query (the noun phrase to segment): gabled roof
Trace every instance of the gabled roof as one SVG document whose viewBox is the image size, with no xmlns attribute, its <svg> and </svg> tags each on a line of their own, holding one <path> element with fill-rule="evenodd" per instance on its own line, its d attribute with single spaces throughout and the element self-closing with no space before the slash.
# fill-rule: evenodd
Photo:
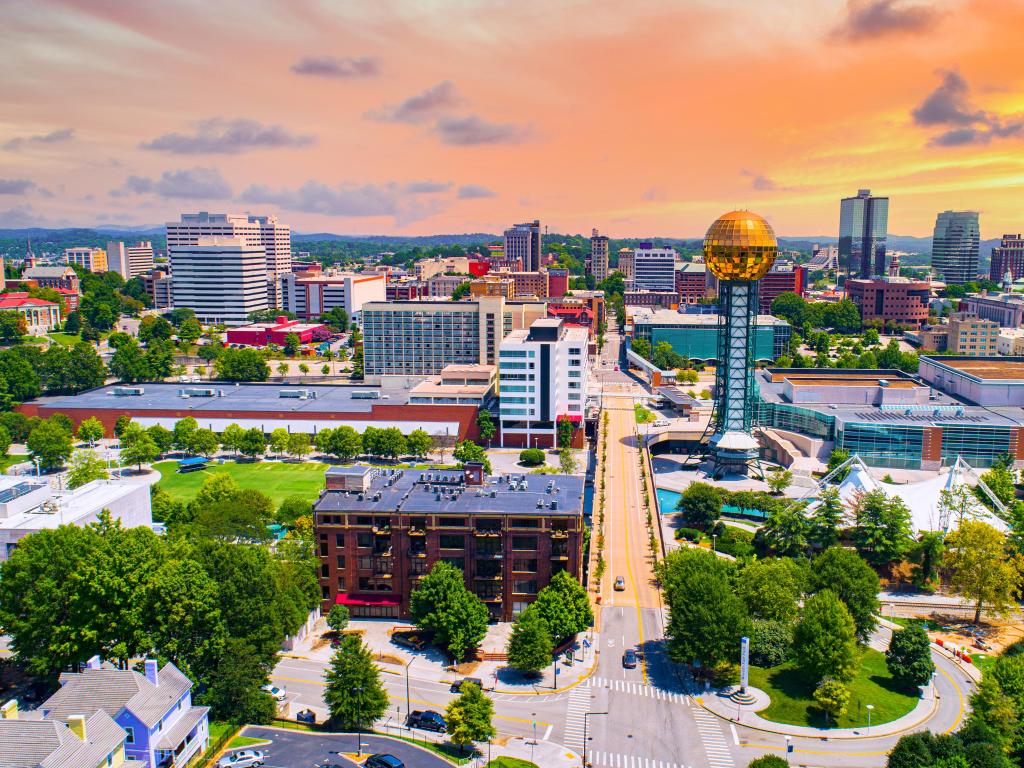
<svg viewBox="0 0 1024 768">
<path fill-rule="evenodd" d="M 143 675 L 132 670 L 102 669 L 87 669 L 80 673 L 65 673 L 60 676 L 62 687 L 41 706 L 49 717 L 64 719 L 73 714 L 89 714 L 101 710 L 114 717 L 122 710 L 128 710 L 148 727 L 153 727 L 192 686 L 192 682 L 171 663 L 167 663 L 159 672 L 159 685 L 154 685 Z"/>
<path fill-rule="evenodd" d="M 77 275 L 70 266 L 37 266 L 28 268 L 22 273 L 22 279 L 55 278 L 62 279 L 66 277 L 73 277 Z"/>
<path fill-rule="evenodd" d="M 20 719 L 0 720 L 0 768 L 91 768 L 99 764 L 125 740 L 126 733 L 106 712 L 96 712 L 86 720 L 87 741 L 83 741 L 63 722 L 57 719 L 31 720 Z"/>
</svg>

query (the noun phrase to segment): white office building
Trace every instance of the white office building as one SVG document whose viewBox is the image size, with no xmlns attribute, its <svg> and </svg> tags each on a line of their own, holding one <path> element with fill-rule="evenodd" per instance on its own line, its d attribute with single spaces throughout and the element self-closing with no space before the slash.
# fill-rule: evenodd
<svg viewBox="0 0 1024 768">
<path fill-rule="evenodd" d="M 365 303 L 386 300 L 386 275 L 380 274 L 331 273 L 305 276 L 289 272 L 280 278 L 283 309 L 293 312 L 300 318 L 309 319 L 315 318 L 335 308 L 341 308 L 353 319 L 360 311 Z"/>
<path fill-rule="evenodd" d="M 499 376 L 501 439 L 503 446 L 526 447 L 553 447 L 557 445 L 558 420 L 566 417 L 578 426 L 582 426 L 588 379 L 588 331 L 584 328 L 567 326 L 560 318 L 547 318 L 534 321 L 528 330 L 516 330 L 506 335 L 499 348 Z"/>
<path fill-rule="evenodd" d="M 116 272 L 126 280 L 150 272 L 154 267 L 154 254 L 151 241 L 144 241 L 131 245 L 127 245 L 122 241 L 110 241 L 107 245 L 107 265 L 108 271 Z"/>
<path fill-rule="evenodd" d="M 639 247 L 635 249 L 633 259 L 633 288 L 637 290 L 658 291 L 675 291 L 676 253 L 674 249 L 654 247 L 648 243 L 641 243 Z"/>
<path fill-rule="evenodd" d="M 268 306 L 279 308 L 283 305 L 280 290 L 280 277 L 291 272 L 292 259 L 290 227 L 279 222 L 275 216 L 255 216 L 239 214 L 212 214 L 205 211 L 193 214 L 181 214 L 181 222 L 170 222 L 166 224 L 168 254 L 173 258 L 175 249 L 197 245 L 199 237 L 242 237 L 246 245 L 263 247 L 265 255 L 265 290 L 268 296 Z"/>
<path fill-rule="evenodd" d="M 208 324 L 223 323 L 229 325 L 245 324 L 250 313 L 268 308 L 265 253 L 263 246 L 246 244 L 244 237 L 200 236 L 196 245 L 178 245 L 171 252 L 173 306 L 177 308 L 192 308 L 200 322 Z"/>
</svg>

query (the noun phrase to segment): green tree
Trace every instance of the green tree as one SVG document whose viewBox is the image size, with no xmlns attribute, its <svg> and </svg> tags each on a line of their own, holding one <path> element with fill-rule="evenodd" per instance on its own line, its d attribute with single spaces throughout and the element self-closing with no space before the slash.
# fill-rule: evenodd
<svg viewBox="0 0 1024 768">
<path fill-rule="evenodd" d="M 131 424 L 133 423 L 131 417 L 126 414 L 119 415 L 115 422 L 114 431 L 115 438 L 121 439 Z"/>
<path fill-rule="evenodd" d="M 554 645 L 545 623 L 531 606 L 520 613 L 513 623 L 507 646 L 507 654 L 509 666 L 520 671 L 531 673 L 536 672 L 551 664 Z"/>
<path fill-rule="evenodd" d="M 519 462 L 525 466 L 539 466 L 545 464 L 546 458 L 543 450 L 536 448 L 528 448 L 523 450 L 519 454 Z"/>
<path fill-rule="evenodd" d="M 345 634 L 340 637 L 338 647 L 331 659 L 330 667 L 325 674 L 326 685 L 324 696 L 332 721 L 344 730 L 369 729 L 387 710 L 389 699 L 381 681 L 380 670 L 374 662 L 370 651 L 363 645 L 361 637 L 356 634 Z"/>
<path fill-rule="evenodd" d="M 789 659 L 791 652 L 793 640 L 793 622 L 756 619 L 751 622 L 750 638 L 750 661 L 755 665 L 768 668 L 778 666 Z"/>
<path fill-rule="evenodd" d="M 470 281 L 465 281 L 454 287 L 451 297 L 452 301 L 458 301 L 468 296 L 470 292 Z"/>
<path fill-rule="evenodd" d="M 140 342 L 147 344 L 154 340 L 169 340 L 174 332 L 173 326 L 164 318 L 151 315 L 141 319 L 138 331 L 138 337 Z"/>
<path fill-rule="evenodd" d="M 170 452 L 173 447 L 173 432 L 162 426 L 157 424 L 148 428 L 146 431 L 158 449 L 158 455 L 162 455 Z"/>
<path fill-rule="evenodd" d="M 332 606 L 325 620 L 329 628 L 338 634 L 342 633 L 348 625 L 350 618 L 348 607 L 337 604 Z"/>
<path fill-rule="evenodd" d="M 781 496 L 792 483 L 793 476 L 791 471 L 785 469 L 781 467 L 776 467 L 769 473 L 766 481 L 770 491 L 772 494 Z"/>
<path fill-rule="evenodd" d="M 567 417 L 563 416 L 557 420 L 557 446 L 561 449 L 567 449 L 572 447 L 572 440 L 574 435 L 575 429 L 573 422 Z"/>
<path fill-rule="evenodd" d="M 220 446 L 220 442 L 216 434 L 212 430 L 205 428 L 200 428 L 192 435 L 191 446 L 193 452 L 208 458 L 214 455 L 218 450 Z"/>
<path fill-rule="evenodd" d="M 94 417 L 88 417 L 81 422 L 78 427 L 77 436 L 79 440 L 86 442 L 91 446 L 93 445 L 104 436 L 104 427 L 98 418 Z"/>
<path fill-rule="evenodd" d="M 854 504 L 855 525 L 851 533 L 851 537 L 859 553 L 872 564 L 879 566 L 901 560 L 909 550 L 913 541 L 912 536 L 910 511 L 901 498 L 895 496 L 890 497 L 881 489 L 864 493 Z"/>
<path fill-rule="evenodd" d="M 480 439 L 489 446 L 495 435 L 497 430 L 489 411 L 482 408 L 478 413 L 476 421 Z"/>
<path fill-rule="evenodd" d="M 238 450 L 244 455 L 253 458 L 263 454 L 266 449 L 266 442 L 264 434 L 260 429 L 255 427 L 246 430 Z"/>
<path fill-rule="evenodd" d="M 571 449 L 564 448 L 559 451 L 559 462 L 560 470 L 563 474 L 570 475 L 575 474 L 578 468 L 576 460 Z"/>
<path fill-rule="evenodd" d="M 310 516 L 312 512 L 312 506 L 310 502 L 307 498 L 300 496 L 289 496 L 284 499 L 278 508 L 276 521 L 282 524 L 294 526 L 300 518 Z"/>
<path fill-rule="evenodd" d="M 330 453 L 336 456 L 343 462 L 351 461 L 359 455 L 363 448 L 361 436 L 351 427 L 346 424 L 332 431 L 330 442 Z"/>
<path fill-rule="evenodd" d="M 806 587 L 807 574 L 791 559 L 765 559 L 750 563 L 741 570 L 736 580 L 736 592 L 746 605 L 750 616 L 754 618 L 786 622 L 794 621 L 798 611 L 797 605 Z"/>
<path fill-rule="evenodd" d="M 283 348 L 284 353 L 290 357 L 294 357 L 299 351 L 301 347 L 301 342 L 299 336 L 294 333 L 288 333 L 285 337 Z"/>
<path fill-rule="evenodd" d="M 897 682 L 908 688 L 919 688 L 928 682 L 936 669 L 931 657 L 930 641 L 924 628 L 919 624 L 914 623 L 901 630 L 893 632 L 886 654 L 886 662 L 889 671 Z"/>
<path fill-rule="evenodd" d="M 876 625 L 875 616 L 879 609 L 878 595 L 880 583 L 877 575 L 864 560 L 851 550 L 836 546 L 830 548 L 813 560 L 811 567 L 811 591 L 816 592 L 826 589 L 832 590 L 845 605 L 855 623 L 858 638 L 865 643 Z"/>
<path fill-rule="evenodd" d="M 310 436 L 306 433 L 300 432 L 296 432 L 289 435 L 287 450 L 290 455 L 297 458 L 301 458 L 307 455 L 311 449 Z"/>
<path fill-rule="evenodd" d="M 125 466 L 135 465 L 140 472 L 143 465 L 153 462 L 159 455 L 159 449 L 149 433 L 136 424 L 132 424 L 124 433 L 121 440 L 120 459 L 121 464 Z"/>
<path fill-rule="evenodd" d="M 1016 480 L 1015 473 L 1004 465 L 993 465 L 990 469 L 980 475 L 980 479 L 1004 505 L 1012 504 L 1016 497 L 1016 491 L 1015 484 Z M 982 494 L 978 495 L 985 503 L 989 503 L 987 498 Z"/>
<path fill-rule="evenodd" d="M 808 522 L 801 510 L 793 506 L 774 511 L 758 533 L 762 542 L 776 554 L 793 557 L 803 554 L 807 549 Z"/>
<path fill-rule="evenodd" d="M 465 440 L 457 443 L 453 454 L 456 461 L 462 464 L 473 462 L 478 462 L 483 463 L 485 472 L 490 475 L 491 469 L 491 465 L 484 448 L 471 440 Z"/>
<path fill-rule="evenodd" d="M 221 444 L 225 449 L 234 451 L 237 454 L 240 450 L 244 440 L 245 430 L 236 423 L 231 423 L 225 427 L 221 435 Z"/>
<path fill-rule="evenodd" d="M 685 525 L 704 529 L 711 527 L 720 519 L 723 496 L 719 489 L 709 484 L 701 482 L 696 482 L 690 484 L 682 493 L 677 504 L 677 510 L 682 516 Z"/>
<path fill-rule="evenodd" d="M 184 320 L 177 328 L 177 336 L 183 343 L 190 346 L 196 343 L 202 334 L 202 327 L 195 317 L 191 317 Z"/>
<path fill-rule="evenodd" d="M 782 758 L 776 755 L 768 754 L 757 758 L 750 762 L 747 768 L 789 768 L 789 764 Z"/>
<path fill-rule="evenodd" d="M 406 446 L 408 453 L 417 458 L 425 457 L 429 453 L 432 443 L 430 436 L 425 430 L 420 429 L 416 429 L 406 436 Z"/>
<path fill-rule="evenodd" d="M 395 459 L 404 454 L 407 448 L 405 437 L 399 428 L 395 427 L 388 427 L 380 430 L 379 429 L 377 447 L 378 455 L 387 458 Z"/>
<path fill-rule="evenodd" d="M 267 442 L 269 450 L 282 456 L 288 450 L 289 434 L 287 429 L 280 427 L 272 431 Z"/>
<path fill-rule="evenodd" d="M 16 344 L 21 342 L 21 338 L 26 335 L 28 330 L 27 323 L 24 316 L 17 311 L 0 311 L 0 342 L 7 344 Z"/>
<path fill-rule="evenodd" d="M 122 382 L 133 383 L 146 380 L 150 374 L 146 364 L 145 354 L 140 345 L 133 338 L 118 346 L 110 360 L 109 365 L 110 373 Z"/>
<path fill-rule="evenodd" d="M 839 536 L 839 531 L 845 512 L 837 487 L 824 488 L 820 496 L 820 503 L 811 510 L 809 518 L 809 528 L 807 535 L 809 543 L 817 550 L 825 550 L 837 543 Z"/>
<path fill-rule="evenodd" d="M 224 650 L 215 666 L 211 668 L 207 679 L 208 687 L 198 698 L 200 703 L 211 707 L 211 716 L 228 722 L 269 723 L 276 716 L 276 704 L 270 695 L 260 688 L 267 682 L 268 668 L 260 653 L 252 644 L 241 638 L 229 637 L 225 642 Z"/>
<path fill-rule="evenodd" d="M 553 576 L 547 586 L 540 590 L 531 606 L 542 620 L 556 645 L 587 629 L 593 621 L 593 614 L 586 591 L 567 571 L 560 571 Z"/>
<path fill-rule="evenodd" d="M 698 660 L 705 669 L 733 660 L 741 637 L 747 633 L 749 622 L 745 605 L 732 589 L 731 581 L 733 566 L 704 550 L 685 549 L 671 552 L 659 566 L 658 574 L 662 583 L 669 612 L 669 620 L 665 632 L 670 656 L 676 661 L 688 663 Z"/>
<path fill-rule="evenodd" d="M 802 328 L 806 320 L 807 310 L 807 302 L 797 294 L 790 292 L 785 292 L 780 294 L 772 301 L 770 309 L 772 315 L 787 320 L 795 328 Z"/>
<path fill-rule="evenodd" d="M 94 451 L 83 450 L 74 452 L 69 463 L 69 467 L 66 480 L 68 488 L 73 489 L 80 487 L 94 480 L 109 478 L 105 461 Z"/>
<path fill-rule="evenodd" d="M 40 468 L 47 471 L 61 467 L 71 455 L 73 450 L 72 439 L 70 434 L 63 425 L 51 419 L 47 419 L 38 424 L 28 437 L 26 444 L 34 461 L 38 460 Z"/>
<path fill-rule="evenodd" d="M 825 589 L 808 599 L 805 603 L 800 620 L 797 624 L 794 633 L 794 654 L 802 670 L 814 681 L 821 681 L 828 676 L 842 682 L 850 682 L 855 672 L 857 656 L 855 623 L 845 605 L 833 591 Z"/>
<path fill-rule="evenodd" d="M 990 611 L 997 615 L 1006 615 L 1015 608 L 1020 589 L 1022 561 L 1021 555 L 1008 555 L 1005 535 L 989 525 L 978 521 L 966 520 L 946 538 L 943 565 L 949 576 L 950 585 L 954 591 L 975 602 L 974 624 L 979 624 L 983 608 L 987 606 Z"/>
<path fill-rule="evenodd" d="M 813 697 L 819 708 L 826 713 L 826 717 L 836 719 L 844 714 L 848 708 L 850 697 L 850 691 L 847 685 L 832 677 L 825 677 L 817 686 L 814 692 Z"/>
<path fill-rule="evenodd" d="M 942 556 L 944 549 L 944 534 L 940 531 L 923 531 L 909 553 L 908 558 L 914 565 L 912 578 L 915 585 L 924 589 L 937 580 L 938 576 L 938 568 L 942 561 Z"/>
<path fill-rule="evenodd" d="M 269 377 L 270 371 L 269 366 L 263 356 L 257 351 L 253 349 L 238 349 L 226 348 L 221 350 L 214 363 L 214 368 L 217 378 L 227 381 L 252 381 L 259 382 L 266 381 Z"/>
<path fill-rule="evenodd" d="M 8 455 L 12 440 L 10 433 L 6 427 L 0 424 L 0 457 L 7 457 Z"/>
<path fill-rule="evenodd" d="M 418 627 L 434 631 L 436 644 L 446 649 L 457 661 L 462 660 L 468 651 L 475 649 L 487 632 L 488 610 L 480 599 L 466 588 L 462 571 L 443 561 L 437 561 L 411 594 L 410 601 L 410 613 Z"/>
<path fill-rule="evenodd" d="M 186 417 L 176 421 L 173 428 L 173 442 L 174 448 L 182 452 L 191 453 L 193 449 L 193 442 L 195 433 L 199 428 L 198 421 L 192 417 Z"/>
<path fill-rule="evenodd" d="M 448 704 L 445 717 L 450 741 L 462 748 L 475 741 L 485 741 L 495 737 L 496 731 L 492 722 L 494 714 L 493 703 L 475 683 L 464 683 L 457 698 Z"/>
</svg>

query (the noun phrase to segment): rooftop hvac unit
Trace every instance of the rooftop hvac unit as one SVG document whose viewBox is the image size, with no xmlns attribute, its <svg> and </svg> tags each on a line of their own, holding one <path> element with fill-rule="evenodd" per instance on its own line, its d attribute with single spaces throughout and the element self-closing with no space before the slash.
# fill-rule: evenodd
<svg viewBox="0 0 1024 768">
<path fill-rule="evenodd" d="M 558 508 L 558 501 L 556 500 L 552 500 L 550 504 L 550 509 L 553 510 L 557 510 Z"/>
<path fill-rule="evenodd" d="M 143 387 L 119 386 L 111 389 L 109 393 L 112 396 L 124 397 L 127 396 L 140 396 L 145 393 L 145 389 Z"/>
<path fill-rule="evenodd" d="M 212 388 L 184 388 L 178 390 L 179 397 L 185 398 L 194 397 L 214 397 L 216 394 L 216 390 Z"/>
<path fill-rule="evenodd" d="M 355 390 L 350 395 L 351 399 L 381 399 L 381 392 L 374 390 Z"/>
<path fill-rule="evenodd" d="M 545 505 L 543 500 L 539 498 L 536 504 L 536 508 L 541 509 L 543 509 Z"/>
<path fill-rule="evenodd" d="M 493 490 L 493 488 L 490 492 L 490 497 L 492 498 L 496 498 L 496 490 Z"/>
<path fill-rule="evenodd" d="M 279 398 L 301 399 L 302 400 L 310 399 L 314 396 L 309 389 L 281 389 L 278 394 Z"/>
</svg>

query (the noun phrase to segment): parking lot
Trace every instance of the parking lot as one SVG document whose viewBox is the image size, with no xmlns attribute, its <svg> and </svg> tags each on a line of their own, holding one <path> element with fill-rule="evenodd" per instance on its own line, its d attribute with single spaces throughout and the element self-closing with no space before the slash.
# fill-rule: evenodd
<svg viewBox="0 0 1024 768">
<path fill-rule="evenodd" d="M 344 756 L 357 754 L 357 736 L 353 734 L 323 734 L 253 726 L 248 726 L 240 734 L 252 738 L 266 739 L 273 742 L 266 746 L 251 747 L 266 752 L 267 756 L 264 768 L 315 768 L 315 766 L 336 765 L 346 768 L 359 768 L 360 764 Z M 363 734 L 361 738 L 363 758 L 376 753 L 387 753 L 399 758 L 407 768 L 451 768 L 451 764 L 430 752 L 411 744 L 394 739 Z"/>
</svg>

